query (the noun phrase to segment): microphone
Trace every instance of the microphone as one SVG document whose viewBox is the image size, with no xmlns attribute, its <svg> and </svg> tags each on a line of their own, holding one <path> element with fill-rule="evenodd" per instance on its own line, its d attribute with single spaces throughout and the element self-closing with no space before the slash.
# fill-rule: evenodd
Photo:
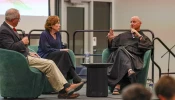
<svg viewBox="0 0 175 100">
<path fill-rule="evenodd" d="M 132 35 L 133 38 L 135 38 L 135 34 L 137 33 L 133 32 Z"/>
<path fill-rule="evenodd" d="M 24 38 L 26 34 L 25 35 L 25 31 L 22 30 L 22 34 Z"/>
<path fill-rule="evenodd" d="M 22 30 L 21 33 L 22 31 L 23 38 L 28 36 L 24 33 L 26 32 Z M 24 46 L 28 47 L 28 44 L 27 44 Z"/>
</svg>

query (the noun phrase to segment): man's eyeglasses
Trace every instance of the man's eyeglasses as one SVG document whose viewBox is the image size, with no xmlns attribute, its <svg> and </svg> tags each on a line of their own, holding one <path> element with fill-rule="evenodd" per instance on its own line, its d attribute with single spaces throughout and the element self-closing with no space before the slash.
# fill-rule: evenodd
<svg viewBox="0 0 175 100">
<path fill-rule="evenodd" d="M 13 19 L 18 19 L 20 22 L 20 18 L 15 18 Z"/>
</svg>

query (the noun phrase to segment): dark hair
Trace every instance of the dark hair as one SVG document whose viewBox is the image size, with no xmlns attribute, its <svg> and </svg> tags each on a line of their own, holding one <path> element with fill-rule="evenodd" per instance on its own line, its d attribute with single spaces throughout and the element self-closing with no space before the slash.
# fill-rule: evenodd
<svg viewBox="0 0 175 100">
<path fill-rule="evenodd" d="M 160 95 L 161 95 L 166 98 L 169 99 L 171 99 L 175 94 L 175 79 L 173 77 L 169 76 L 162 76 L 158 81 L 155 86 L 155 91 L 157 96 Z"/>
<path fill-rule="evenodd" d="M 51 27 L 56 24 L 60 22 L 59 17 L 57 16 L 49 16 L 46 21 L 45 25 L 45 29 L 50 31 L 52 28 Z"/>
<path fill-rule="evenodd" d="M 151 100 L 151 97 L 152 95 L 149 90 L 147 90 L 143 85 L 136 83 L 138 84 L 132 84 L 126 87 L 122 92 L 122 96 L 123 100 Z"/>
</svg>

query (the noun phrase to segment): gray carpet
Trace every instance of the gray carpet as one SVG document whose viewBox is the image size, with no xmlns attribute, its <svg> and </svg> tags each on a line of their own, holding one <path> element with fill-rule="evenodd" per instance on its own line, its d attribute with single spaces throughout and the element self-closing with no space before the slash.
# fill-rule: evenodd
<svg viewBox="0 0 175 100">
<path fill-rule="evenodd" d="M 86 85 L 84 85 L 82 89 L 79 91 L 77 92 L 80 93 L 80 96 L 76 99 L 73 100 L 91 100 L 89 99 L 94 100 L 114 100 L 112 99 L 117 100 L 122 100 L 121 95 L 115 95 L 109 94 L 108 97 L 87 97 L 86 94 Z M 58 98 L 57 99 L 57 94 L 42 94 L 41 97 L 40 95 L 38 99 L 32 99 L 34 100 L 57 100 Z M 28 100 L 26 99 L 4 99 L 1 97 L 0 96 L 0 100 Z M 158 100 L 155 96 L 154 94 L 152 100 Z M 62 100 L 64 99 L 60 99 L 58 100 Z M 30 100 L 31 100 L 31 99 L 27 99 Z M 70 98 L 69 100 L 71 100 Z"/>
</svg>

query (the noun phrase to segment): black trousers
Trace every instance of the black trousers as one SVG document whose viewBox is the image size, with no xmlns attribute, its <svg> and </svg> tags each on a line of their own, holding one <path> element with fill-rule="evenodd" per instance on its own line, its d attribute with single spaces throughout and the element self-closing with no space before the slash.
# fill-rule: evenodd
<svg viewBox="0 0 175 100">
<path fill-rule="evenodd" d="M 81 82 L 81 78 L 79 77 L 75 71 L 75 68 L 68 52 L 64 51 L 55 51 L 51 53 L 46 57 L 46 59 L 50 59 L 54 61 L 57 66 L 62 73 L 65 78 L 65 79 L 69 80 L 67 79 L 73 79 L 74 83 L 78 83 Z"/>
</svg>

